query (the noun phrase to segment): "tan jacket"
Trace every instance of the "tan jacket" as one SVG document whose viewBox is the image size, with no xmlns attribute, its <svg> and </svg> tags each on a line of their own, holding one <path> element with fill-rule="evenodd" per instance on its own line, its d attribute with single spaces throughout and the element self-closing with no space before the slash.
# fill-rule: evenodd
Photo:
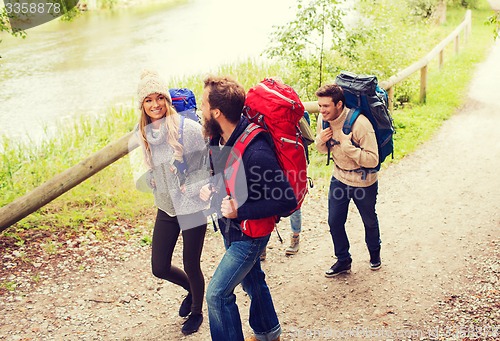
<svg viewBox="0 0 500 341">
<path fill-rule="evenodd" d="M 375 133 L 372 124 L 364 115 L 360 115 L 356 120 L 352 128 L 352 141 L 346 141 L 341 144 L 335 144 L 331 149 L 331 154 L 335 164 L 333 176 L 344 184 L 355 187 L 367 187 L 373 184 L 377 181 L 377 172 L 373 170 L 358 170 L 361 168 L 373 168 L 377 166 L 378 162 L 378 148 Z M 340 116 L 329 124 L 333 132 L 333 140 L 340 141 L 340 134 L 349 109 L 345 108 Z M 321 153 L 327 153 L 328 150 L 325 142 L 320 141 L 319 134 L 322 129 L 322 114 L 318 115 L 316 142 L 315 142 L 317 150 Z"/>
</svg>

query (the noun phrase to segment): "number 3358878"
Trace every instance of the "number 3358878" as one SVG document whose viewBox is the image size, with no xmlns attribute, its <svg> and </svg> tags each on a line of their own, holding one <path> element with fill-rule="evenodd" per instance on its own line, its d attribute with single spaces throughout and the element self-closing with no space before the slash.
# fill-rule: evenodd
<svg viewBox="0 0 500 341">
<path fill-rule="evenodd" d="M 6 3 L 5 5 L 7 14 L 48 14 L 46 13 L 61 14 L 61 5 L 58 3 L 26 3 L 28 2 L 20 3 Z"/>
</svg>

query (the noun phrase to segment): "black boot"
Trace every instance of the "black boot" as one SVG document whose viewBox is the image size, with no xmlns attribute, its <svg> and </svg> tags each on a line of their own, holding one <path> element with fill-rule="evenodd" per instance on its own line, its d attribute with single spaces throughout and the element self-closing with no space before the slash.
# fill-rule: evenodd
<svg viewBox="0 0 500 341">
<path fill-rule="evenodd" d="M 341 261 L 337 261 L 332 267 L 325 272 L 325 276 L 329 278 L 334 277 L 340 274 L 345 273 L 350 273 L 352 260 L 350 257 L 349 259 Z"/>
<path fill-rule="evenodd" d="M 381 268 L 380 247 L 378 250 L 374 250 L 374 251 L 369 250 L 370 256 L 370 269 L 373 270 L 377 270 Z"/>
<path fill-rule="evenodd" d="M 188 293 L 188 294 L 182 302 L 180 307 L 179 310 L 179 316 L 182 317 L 186 317 L 191 313 L 192 297 L 191 293 Z"/>
<path fill-rule="evenodd" d="M 182 328 L 182 332 L 184 335 L 188 335 L 197 332 L 202 323 L 203 319 L 202 313 L 198 314 L 194 314 L 192 313 L 184 323 L 184 324 Z"/>
</svg>

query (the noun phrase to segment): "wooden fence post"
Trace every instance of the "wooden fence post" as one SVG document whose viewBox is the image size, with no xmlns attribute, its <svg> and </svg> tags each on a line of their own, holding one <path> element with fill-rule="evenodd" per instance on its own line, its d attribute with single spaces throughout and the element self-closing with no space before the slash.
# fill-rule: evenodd
<svg viewBox="0 0 500 341">
<path fill-rule="evenodd" d="M 420 101 L 423 103 L 427 102 L 426 101 L 427 81 L 427 73 L 428 67 L 426 64 L 425 66 L 421 68 L 420 91 Z"/>
<path fill-rule="evenodd" d="M 392 112 L 394 108 L 394 85 L 387 90 L 388 94 L 388 103 L 389 101 L 388 110 Z"/>
</svg>

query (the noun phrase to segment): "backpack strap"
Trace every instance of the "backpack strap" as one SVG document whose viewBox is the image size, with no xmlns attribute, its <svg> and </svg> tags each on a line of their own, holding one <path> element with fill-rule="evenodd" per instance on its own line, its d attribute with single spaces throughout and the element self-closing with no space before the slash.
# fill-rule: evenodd
<svg viewBox="0 0 500 341">
<path fill-rule="evenodd" d="M 187 164 L 184 156 L 183 154 L 183 158 L 182 162 L 177 160 L 174 161 L 173 164 L 177 169 L 179 174 L 183 174 L 181 175 L 184 176 L 187 170 Z M 178 141 L 182 146 L 183 144 L 183 135 L 184 121 L 185 117 L 183 115 L 179 115 L 180 117 L 179 132 L 178 130 L 179 137 Z"/>
<path fill-rule="evenodd" d="M 254 139 L 258 135 L 267 131 L 256 123 L 250 123 L 236 141 L 231 149 L 224 172 L 224 179 L 226 187 L 226 191 L 229 196 L 233 196 L 234 191 L 236 187 L 236 180 L 239 168 L 242 163 L 242 157 L 247 147 Z M 239 227 L 242 233 L 254 238 L 266 235 L 272 232 L 278 220 L 277 215 L 264 218 L 256 219 L 249 219 L 239 222 Z M 226 219 L 226 232 L 227 234 L 232 223 L 232 219 Z M 263 136 L 270 137 L 267 134 Z"/>
<path fill-rule="evenodd" d="M 326 142 L 327 152 L 327 161 L 326 165 L 328 166 L 333 158 L 331 155 L 331 149 L 334 145 L 338 144 L 338 141 L 331 139 L 330 140 Z M 327 121 L 322 120 L 322 128 L 323 130 L 329 128 L 330 128 L 330 123 Z"/>
<path fill-rule="evenodd" d="M 246 148 L 253 140 L 257 135 L 265 131 L 265 129 L 254 123 L 250 123 L 243 132 L 238 138 L 231 149 L 228 158 L 226 162 L 224 173 L 224 180 L 226 188 L 226 193 L 231 196 L 234 192 L 236 185 L 236 179 L 238 171 L 242 161 L 242 157 Z"/>
<path fill-rule="evenodd" d="M 352 127 L 354 123 L 359 116 L 361 112 L 360 108 L 351 108 L 348 113 L 342 129 L 344 134 L 348 135 L 348 134 L 352 132 Z"/>
<path fill-rule="evenodd" d="M 181 115 L 179 115 L 180 117 L 179 132 L 178 130 L 179 136 L 179 140 L 178 140 L 181 145 L 183 144 L 183 134 L 184 122 L 185 116 Z"/>
</svg>

